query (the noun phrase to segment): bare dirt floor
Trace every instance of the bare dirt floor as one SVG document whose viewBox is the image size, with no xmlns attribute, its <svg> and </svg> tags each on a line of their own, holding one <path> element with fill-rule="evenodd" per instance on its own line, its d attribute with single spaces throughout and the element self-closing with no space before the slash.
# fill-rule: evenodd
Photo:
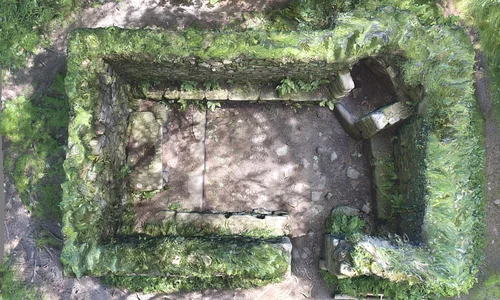
<svg viewBox="0 0 500 300">
<path fill-rule="evenodd" d="M 193 126 L 192 135 L 201 134 L 196 130 L 206 130 L 206 172 L 204 184 L 207 188 L 200 204 L 205 210 L 246 210 L 252 207 L 239 206 L 243 194 L 233 191 L 225 196 L 239 201 L 229 201 L 232 207 L 217 202 L 221 187 L 233 186 L 231 181 L 238 177 L 249 186 L 257 184 L 247 176 L 276 176 L 274 185 L 283 188 L 292 180 L 298 180 L 303 186 L 291 185 L 289 189 L 304 197 L 302 201 L 291 201 L 285 197 L 276 207 L 287 211 L 303 224 L 292 233 L 293 257 L 292 276 L 284 282 L 250 290 L 218 291 L 214 290 L 172 295 L 133 293 L 103 285 L 99 279 L 89 277 L 77 279 L 63 277 L 57 249 L 36 247 L 35 237 L 42 227 L 61 239 L 60 223 L 44 223 L 37 221 L 21 203 L 10 176 L 6 173 L 6 252 L 12 257 L 15 268 L 22 280 L 33 284 L 49 299 L 327 299 L 332 297 L 322 282 L 317 267 L 324 219 L 334 205 L 353 202 L 360 206 L 369 195 L 366 190 L 369 182 L 366 162 L 359 145 L 344 134 L 333 117 L 328 119 L 332 127 L 324 128 L 322 122 L 303 122 L 327 117 L 330 111 L 304 108 L 295 113 L 289 108 L 269 110 L 264 106 L 253 105 L 244 110 L 244 103 L 234 107 L 230 105 L 207 114 L 205 129 Z M 82 27 L 91 28 L 113 26 L 132 28 L 156 27 L 174 30 L 196 24 L 205 28 L 216 28 L 242 16 L 244 12 L 267 9 L 273 5 L 280 5 L 287 0 L 223 1 L 212 7 L 204 3 L 209 1 L 194 0 L 192 5 L 183 5 L 177 0 L 124 0 L 107 2 L 99 7 L 91 7 L 73 16 L 71 23 L 52 32 L 52 46 L 40 50 L 27 68 L 6 74 L 1 95 L 4 103 L 20 95 L 30 96 L 42 92 L 49 87 L 56 74 L 65 70 L 67 35 L 71 29 Z M 500 268 L 499 244 L 500 240 L 500 206 L 493 203 L 500 198 L 500 122 L 491 112 L 491 101 L 488 94 L 484 60 L 477 67 L 476 76 L 479 102 L 486 122 L 487 191 L 487 236 L 486 258 L 479 275 L 480 282 Z M 238 130 L 227 136 L 223 131 L 239 124 L 239 120 L 255 125 L 253 138 L 241 141 Z M 251 174 L 247 166 L 254 160 L 265 170 L 268 161 L 280 171 L 276 174 Z M 300 146 L 296 139 L 302 131 L 309 132 L 313 140 Z M 358 179 L 348 178 L 346 171 L 350 166 L 361 173 Z M 313 191 L 321 192 L 318 202 L 312 201 Z M 262 195 L 281 195 L 271 187 L 269 192 Z M 8 143 L 4 139 L 4 152 L 9 156 Z M 238 149 L 239 157 L 229 153 L 230 149 Z M 261 199 L 259 204 L 268 205 L 268 199 Z M 332 200 L 326 201 L 327 192 L 332 194 Z M 222 164 L 233 166 L 229 168 L 217 168 Z M 332 161 L 333 150 L 339 156 Z M 281 123 L 275 122 L 273 113 Z M 460 299 L 471 299 L 465 296 Z"/>
</svg>

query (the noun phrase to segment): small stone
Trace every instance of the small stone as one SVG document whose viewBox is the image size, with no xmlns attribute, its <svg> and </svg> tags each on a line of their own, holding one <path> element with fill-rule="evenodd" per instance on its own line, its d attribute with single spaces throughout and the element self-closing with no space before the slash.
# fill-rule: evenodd
<svg viewBox="0 0 500 300">
<path fill-rule="evenodd" d="M 365 213 L 366 214 L 370 214 L 371 210 L 370 206 L 366 204 L 365 203 L 361 209 L 361 211 Z"/>
<path fill-rule="evenodd" d="M 355 152 L 351 153 L 352 158 L 353 157 L 358 157 L 356 158 L 362 157 L 362 154 L 357 151 L 353 151 Z"/>
<path fill-rule="evenodd" d="M 168 183 L 169 181 L 169 172 L 168 168 L 165 168 L 162 173 L 162 176 L 165 183 Z"/>
<path fill-rule="evenodd" d="M 334 151 L 331 153 L 331 158 L 330 156 L 331 162 L 335 161 L 338 157 L 337 153 Z"/>
<path fill-rule="evenodd" d="M 323 175 L 320 179 L 318 186 L 318 189 L 321 190 L 325 188 L 326 186 L 326 177 L 324 176 Z"/>
<path fill-rule="evenodd" d="M 176 255 L 174 259 L 172 260 L 172 264 L 175 265 L 179 265 L 181 261 L 181 257 L 177 255 Z"/>
<path fill-rule="evenodd" d="M 329 192 L 325 195 L 325 197 L 328 201 L 329 200 L 333 197 L 333 194 Z"/>
<path fill-rule="evenodd" d="M 326 153 L 327 150 L 324 148 L 320 146 L 319 145 L 316 149 L 316 153 L 319 155 L 321 155 L 325 153 Z"/>
<path fill-rule="evenodd" d="M 314 232 L 313 230 L 309 230 L 307 233 L 308 238 L 309 237 L 313 237 L 315 233 Z"/>
<path fill-rule="evenodd" d="M 96 124 L 96 134 L 99 135 L 103 135 L 105 133 L 105 129 L 106 129 L 104 125 L 105 124 L 103 124 L 99 122 L 99 123 Z"/>
<path fill-rule="evenodd" d="M 348 167 L 347 172 L 346 174 L 348 178 L 353 179 L 357 179 L 359 178 L 361 174 L 355 169 L 352 167 Z"/>
<path fill-rule="evenodd" d="M 500 206 L 500 199 L 496 199 L 495 201 L 494 199 L 494 204 L 498 206 Z"/>
<path fill-rule="evenodd" d="M 212 261 L 211 257 L 207 255 L 203 255 L 202 258 L 203 261 L 206 267 L 210 266 L 212 262 Z"/>
<path fill-rule="evenodd" d="M 300 256 L 301 256 L 302 259 L 307 259 L 308 255 L 306 252 L 302 252 Z"/>
<path fill-rule="evenodd" d="M 323 192 L 314 191 L 312 192 L 311 193 L 311 197 L 312 201 L 316 201 L 315 202 L 320 200 L 322 193 Z"/>
<path fill-rule="evenodd" d="M 279 156 L 283 156 L 287 155 L 288 151 L 288 147 L 289 146 L 285 145 L 281 147 L 276 150 L 276 154 Z"/>
</svg>

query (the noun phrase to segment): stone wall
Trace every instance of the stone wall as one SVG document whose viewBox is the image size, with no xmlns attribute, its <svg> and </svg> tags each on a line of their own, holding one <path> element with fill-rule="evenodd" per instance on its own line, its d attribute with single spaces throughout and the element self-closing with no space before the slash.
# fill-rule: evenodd
<svg viewBox="0 0 500 300">
<path fill-rule="evenodd" d="M 288 59 L 261 59 L 240 57 L 229 60 L 201 60 L 195 57 L 176 58 L 156 64 L 153 58 L 145 56 L 141 58 L 111 55 L 104 59 L 122 76 L 133 82 L 155 81 L 155 80 L 176 82 L 193 81 L 201 83 L 208 82 L 224 82 L 245 83 L 249 82 L 262 83 L 278 82 L 286 77 L 308 81 L 319 79 L 325 79 L 332 80 L 338 71 L 342 70 L 346 66 L 338 63 L 328 63 L 323 60 L 304 61 Z"/>
</svg>

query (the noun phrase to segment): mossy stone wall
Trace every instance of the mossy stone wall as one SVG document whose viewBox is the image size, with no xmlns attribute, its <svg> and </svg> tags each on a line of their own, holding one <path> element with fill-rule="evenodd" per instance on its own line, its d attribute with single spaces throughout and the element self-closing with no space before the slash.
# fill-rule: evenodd
<svg viewBox="0 0 500 300">
<path fill-rule="evenodd" d="M 154 58 L 143 55 L 138 57 L 118 56 L 110 56 L 105 59 L 116 71 L 129 80 L 138 82 L 145 81 L 163 81 L 178 82 L 193 81 L 201 83 L 211 82 L 252 83 L 261 83 L 278 82 L 284 78 L 290 77 L 299 80 L 309 81 L 322 79 L 333 80 L 337 72 L 342 69 L 342 65 L 337 63 L 328 63 L 324 60 L 300 61 L 284 58 L 275 60 L 271 59 L 263 59 L 240 57 L 226 59 L 202 60 L 196 57 L 180 57 L 168 61 L 154 62 Z"/>
</svg>

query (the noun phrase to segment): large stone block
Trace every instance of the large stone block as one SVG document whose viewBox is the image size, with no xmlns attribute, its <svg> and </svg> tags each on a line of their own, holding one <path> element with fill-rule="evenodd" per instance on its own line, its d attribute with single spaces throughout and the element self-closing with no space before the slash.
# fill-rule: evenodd
<svg viewBox="0 0 500 300">
<path fill-rule="evenodd" d="M 132 171 L 128 178 L 130 186 L 137 191 L 149 191 L 161 189 L 163 187 L 162 168 L 162 149 L 161 145 L 162 135 L 162 127 L 151 112 L 137 112 L 130 115 L 128 127 L 127 160 L 127 164 L 131 167 Z"/>
<path fill-rule="evenodd" d="M 410 117 L 413 113 L 413 109 L 409 106 L 401 102 L 395 102 L 376 111 L 362 118 L 355 124 L 358 130 L 361 134 L 362 138 L 366 139 L 370 138 L 382 130 Z"/>
<path fill-rule="evenodd" d="M 254 101 L 259 100 L 260 92 L 260 87 L 257 85 L 234 85 L 229 91 L 229 100 L 236 101 Z"/>
<path fill-rule="evenodd" d="M 349 71 L 347 70 L 348 71 L 339 72 L 332 84 L 330 88 L 330 92 L 331 98 L 336 99 L 346 96 L 351 90 L 355 87 L 354 82 Z"/>
<path fill-rule="evenodd" d="M 350 253 L 355 249 L 348 242 L 328 233 L 325 237 L 325 253 L 324 259 L 320 260 L 320 268 L 329 272 L 330 273 L 335 275 L 339 278 L 344 278 L 353 277 L 358 274 L 353 270 L 352 265 Z"/>
</svg>

